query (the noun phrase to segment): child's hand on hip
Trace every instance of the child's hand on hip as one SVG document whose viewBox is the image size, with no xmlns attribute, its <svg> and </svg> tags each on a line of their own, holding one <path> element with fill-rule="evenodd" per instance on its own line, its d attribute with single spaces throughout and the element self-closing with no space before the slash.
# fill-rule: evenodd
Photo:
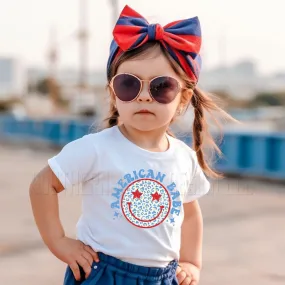
<svg viewBox="0 0 285 285">
<path fill-rule="evenodd" d="M 177 267 L 176 274 L 178 281 L 179 285 L 197 285 L 199 281 L 200 277 L 200 269 L 196 266 L 188 262 L 179 262 L 179 266 Z"/>
<path fill-rule="evenodd" d="M 61 260 L 69 265 L 73 273 L 76 280 L 79 281 L 81 279 L 79 266 L 81 266 L 85 273 L 85 278 L 87 279 L 91 272 L 91 268 L 93 261 L 99 262 L 98 254 L 89 246 L 86 245 L 80 241 L 66 237 L 63 237 L 53 241 L 51 248 L 52 253 Z"/>
</svg>

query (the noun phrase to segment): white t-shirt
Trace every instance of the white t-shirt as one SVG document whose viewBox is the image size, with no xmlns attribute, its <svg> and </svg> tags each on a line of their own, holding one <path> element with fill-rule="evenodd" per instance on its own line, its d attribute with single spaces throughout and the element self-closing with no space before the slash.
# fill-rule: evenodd
<svg viewBox="0 0 285 285">
<path fill-rule="evenodd" d="M 139 265 L 153 267 L 164 267 L 173 259 L 179 259 L 179 255 L 181 240 L 181 227 L 184 217 L 183 204 L 197 199 L 209 191 L 210 184 L 199 166 L 195 152 L 182 141 L 169 136 L 169 149 L 164 152 L 152 152 L 139 147 L 127 139 L 121 132 L 117 126 L 96 133 L 87 135 L 68 144 L 55 156 L 48 160 L 49 165 L 64 187 L 78 195 L 78 185 L 82 183 L 82 214 L 77 224 L 77 238 L 97 251 L 116 257 L 124 261 Z"/>
</svg>

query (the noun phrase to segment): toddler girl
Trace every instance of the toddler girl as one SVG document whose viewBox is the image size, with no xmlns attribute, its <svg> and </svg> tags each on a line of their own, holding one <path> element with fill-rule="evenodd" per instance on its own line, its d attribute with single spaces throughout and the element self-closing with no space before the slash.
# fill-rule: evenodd
<svg viewBox="0 0 285 285">
<path fill-rule="evenodd" d="M 107 68 L 108 88 L 110 95 L 110 115 L 107 121 L 109 127 L 94 134 L 89 134 L 68 144 L 55 156 L 48 160 L 48 165 L 39 173 L 30 186 L 30 195 L 35 220 L 44 242 L 53 254 L 68 265 L 63 283 L 67 285 L 80 284 L 89 285 L 174 284 L 193 285 L 198 284 L 202 262 L 202 217 L 197 199 L 209 192 L 210 184 L 204 173 L 216 178 L 220 175 L 210 168 L 204 159 L 202 144 L 207 134 L 203 110 L 224 112 L 197 87 L 200 70 L 200 61 L 201 33 L 198 17 L 170 23 L 162 28 L 159 24 L 150 24 L 138 13 L 126 6 L 123 10 L 113 31 L 114 39 L 111 46 Z M 82 214 L 77 225 L 77 240 L 67 237 L 60 222 L 57 193 L 82 183 Z M 178 116 L 182 115 L 191 103 L 195 116 L 193 126 L 193 149 L 174 137 L 168 128 Z"/>
</svg>

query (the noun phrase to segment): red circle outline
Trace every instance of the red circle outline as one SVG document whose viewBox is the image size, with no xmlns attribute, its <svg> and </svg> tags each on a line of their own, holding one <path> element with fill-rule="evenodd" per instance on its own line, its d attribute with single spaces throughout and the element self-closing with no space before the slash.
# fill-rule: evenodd
<svg viewBox="0 0 285 285">
<path fill-rule="evenodd" d="M 161 183 L 156 180 L 148 178 L 143 178 L 134 181 L 126 187 L 121 197 L 121 207 L 123 214 L 128 221 L 133 225 L 140 228 L 151 228 L 155 227 L 159 225 L 166 219 L 169 214 L 171 207 L 171 198 L 169 193 L 165 186 Z M 164 189 L 168 196 L 169 202 L 169 208 L 167 213 L 162 221 L 155 225 L 147 227 L 141 226 L 135 224 L 131 221 L 128 218 L 125 214 L 124 210 L 123 209 L 123 197 L 125 194 L 125 193 L 131 186 L 137 182 L 138 182 L 143 180 L 147 180 L 152 181 L 157 183 Z M 136 217 L 135 217 L 136 219 L 138 218 Z"/>
</svg>

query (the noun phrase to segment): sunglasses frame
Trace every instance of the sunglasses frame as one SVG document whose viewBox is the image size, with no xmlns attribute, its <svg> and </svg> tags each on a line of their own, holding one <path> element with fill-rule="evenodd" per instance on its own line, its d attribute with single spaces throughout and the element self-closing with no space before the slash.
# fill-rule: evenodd
<svg viewBox="0 0 285 285">
<path fill-rule="evenodd" d="M 187 88 L 183 88 L 180 83 L 176 78 L 169 76 L 164 75 L 160 76 L 157 76 L 149 80 L 144 80 L 133 74 L 129 73 L 120 73 L 113 76 L 113 77 L 110 82 L 109 85 L 112 90 L 117 98 L 121 101 L 127 103 L 129 103 L 135 101 L 140 95 L 142 91 L 143 87 L 143 82 L 148 82 L 148 90 L 150 97 L 151 95 L 152 100 L 160 104 L 164 104 L 163 105 L 171 103 L 181 91 L 186 89 Z M 177 83 L 178 89 L 177 93 L 171 101 L 167 103 L 161 103 L 156 100 L 152 95 L 150 89 L 150 85 L 152 81 L 162 77 L 168 77 L 174 79 Z M 114 89 L 113 83 L 116 77 L 120 75 L 129 75 L 134 77 L 139 80 L 140 84 L 140 89 L 138 93 L 135 98 L 129 101 L 124 101 L 119 98 L 116 93 Z"/>
</svg>

